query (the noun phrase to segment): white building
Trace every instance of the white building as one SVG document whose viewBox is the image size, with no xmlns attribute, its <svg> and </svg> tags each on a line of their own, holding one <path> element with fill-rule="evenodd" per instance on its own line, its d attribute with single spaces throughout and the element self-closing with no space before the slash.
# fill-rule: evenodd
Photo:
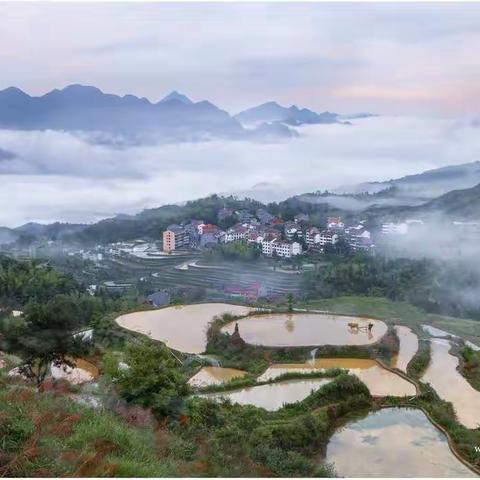
<svg viewBox="0 0 480 480">
<path fill-rule="evenodd" d="M 367 230 L 361 224 L 354 227 L 350 227 L 346 233 L 348 234 L 349 242 L 350 247 L 356 250 L 360 249 L 365 250 L 371 248 L 371 233 Z"/>
<path fill-rule="evenodd" d="M 320 233 L 319 229 L 315 227 L 311 227 L 306 230 L 306 233 L 305 240 L 308 247 L 314 247 L 314 246 L 319 244 L 320 242 Z"/>
<path fill-rule="evenodd" d="M 344 229 L 345 225 L 342 220 L 341 217 L 328 217 L 327 222 L 327 228 L 330 230 L 340 230 Z"/>
<path fill-rule="evenodd" d="M 248 228 L 244 227 L 245 226 L 241 226 L 239 227 L 233 227 L 227 230 L 225 234 L 225 240 L 224 238 L 225 243 L 227 243 L 240 240 L 244 240 L 247 236 L 248 232 Z"/>
<path fill-rule="evenodd" d="M 261 242 L 262 250 L 262 254 L 266 255 L 267 256 L 272 256 L 274 251 L 274 246 L 275 240 L 265 240 Z"/>
<path fill-rule="evenodd" d="M 302 247 L 300 243 L 296 242 L 291 243 L 287 242 L 283 242 L 276 240 L 269 241 L 262 241 L 262 253 L 267 256 L 272 256 L 275 252 L 279 257 L 288 258 L 298 255 L 302 253 Z"/>
<path fill-rule="evenodd" d="M 335 245 L 338 241 L 339 235 L 331 231 L 325 230 L 320 233 L 319 241 L 319 245 L 321 246 L 330 245 Z"/>
</svg>

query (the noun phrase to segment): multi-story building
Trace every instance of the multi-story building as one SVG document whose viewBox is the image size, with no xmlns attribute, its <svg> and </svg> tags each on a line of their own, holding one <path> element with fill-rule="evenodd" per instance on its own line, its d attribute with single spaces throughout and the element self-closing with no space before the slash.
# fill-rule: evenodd
<svg viewBox="0 0 480 480">
<path fill-rule="evenodd" d="M 262 241 L 262 253 L 267 256 L 272 256 L 274 253 L 280 257 L 289 258 L 293 256 L 298 255 L 302 253 L 302 247 L 300 243 L 296 242 L 291 243 L 274 240 L 269 241 Z"/>
<path fill-rule="evenodd" d="M 168 252 L 168 253 L 182 247 L 189 246 L 189 236 L 187 232 L 184 228 L 179 225 L 170 225 L 167 230 L 163 232 L 163 251 Z"/>
<path fill-rule="evenodd" d="M 345 226 L 341 218 L 342 217 L 328 217 L 327 220 L 327 229 L 332 230 L 340 230 L 344 229 Z"/>
<path fill-rule="evenodd" d="M 243 240 L 247 237 L 249 230 L 249 228 L 245 226 L 241 225 L 237 225 L 227 230 L 225 234 L 225 241 L 226 243 L 234 241 Z"/>
<path fill-rule="evenodd" d="M 339 238 L 338 234 L 333 231 L 329 230 L 325 230 L 320 233 L 319 240 L 319 245 L 322 246 L 328 245 L 332 245 L 336 244 Z"/>
<path fill-rule="evenodd" d="M 305 239 L 308 248 L 312 248 L 319 244 L 320 242 L 320 230 L 316 227 L 311 227 L 306 230 L 306 234 Z"/>
<path fill-rule="evenodd" d="M 372 246 L 371 237 L 371 233 L 367 230 L 361 224 L 354 227 L 351 227 L 346 230 L 346 234 L 348 239 L 349 246 L 354 250 L 369 250 Z"/>
<path fill-rule="evenodd" d="M 291 241 L 295 238 L 299 239 L 303 238 L 303 233 L 298 223 L 293 222 L 289 221 L 284 223 L 284 230 L 285 236 L 287 240 Z"/>
<path fill-rule="evenodd" d="M 275 217 L 266 210 L 261 208 L 256 210 L 256 215 L 258 219 L 259 219 L 261 223 L 265 224 L 269 224 Z"/>
<path fill-rule="evenodd" d="M 267 256 L 272 256 L 274 251 L 274 246 L 275 240 L 265 240 L 261 242 L 262 248 L 262 254 L 266 255 Z"/>
<path fill-rule="evenodd" d="M 256 243 L 256 244 L 260 244 L 263 242 L 264 238 L 264 237 L 261 233 L 257 232 L 253 231 L 255 232 L 248 233 L 247 237 L 247 241 L 249 244 Z"/>
<path fill-rule="evenodd" d="M 209 231 L 202 234 L 200 238 L 200 247 L 206 247 L 216 245 L 214 244 L 224 243 L 225 233 L 224 231 L 218 228 L 217 229 L 216 231 Z"/>
</svg>

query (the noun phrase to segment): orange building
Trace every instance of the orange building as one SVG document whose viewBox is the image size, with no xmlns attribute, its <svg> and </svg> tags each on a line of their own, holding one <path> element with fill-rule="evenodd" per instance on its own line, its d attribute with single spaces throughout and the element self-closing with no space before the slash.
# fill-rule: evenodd
<svg viewBox="0 0 480 480">
<path fill-rule="evenodd" d="M 174 250 L 175 250 L 175 232 L 174 232 L 170 230 L 167 230 L 163 232 L 163 251 L 169 253 Z"/>
</svg>

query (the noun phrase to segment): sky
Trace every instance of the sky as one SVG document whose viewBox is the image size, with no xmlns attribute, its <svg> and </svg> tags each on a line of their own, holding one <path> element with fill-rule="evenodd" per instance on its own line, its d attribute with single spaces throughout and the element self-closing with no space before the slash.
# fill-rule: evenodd
<svg viewBox="0 0 480 480">
<path fill-rule="evenodd" d="M 433 168 L 479 160 L 480 142 L 479 130 L 480 100 L 480 17 L 480 3 L 201 3 L 6 3 L 0 1 L 0 89 L 15 86 L 34 96 L 74 83 L 96 86 L 109 94 L 133 94 L 157 101 L 175 89 L 198 101 L 206 99 L 233 114 L 266 101 L 343 113 L 370 111 L 381 116 L 353 121 L 353 125 L 321 125 L 298 128 L 301 137 L 268 144 L 254 142 L 217 140 L 193 144 L 139 145 L 123 148 L 95 144 L 88 135 L 49 131 L 0 131 L 0 225 L 17 226 L 28 221 L 51 222 L 55 221 L 90 222 L 119 213 L 134 213 L 144 208 L 193 199 L 213 193 L 245 192 L 260 199 L 280 200 L 290 195 L 368 181 L 391 179 Z"/>
<path fill-rule="evenodd" d="M 476 115 L 480 104 L 480 57 L 474 53 L 480 46 L 480 3 L 270 3 L 27 3 L 0 3 L 0 89 L 14 85 L 35 96 L 74 83 L 94 85 L 109 93 L 125 94 L 130 93 L 156 101 L 175 88 L 197 100 L 207 99 L 232 113 L 269 100 L 343 113 L 355 111 L 373 111 L 380 114 L 419 115 Z"/>
</svg>

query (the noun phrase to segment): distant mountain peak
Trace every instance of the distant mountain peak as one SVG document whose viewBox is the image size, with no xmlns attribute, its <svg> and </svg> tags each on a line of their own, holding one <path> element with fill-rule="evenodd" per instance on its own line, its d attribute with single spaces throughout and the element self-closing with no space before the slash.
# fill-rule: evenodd
<svg viewBox="0 0 480 480">
<path fill-rule="evenodd" d="M 20 89 L 16 87 L 12 86 L 10 86 L 0 91 L 0 95 L 4 96 L 15 97 L 21 97 L 30 98 L 30 96 Z"/>
<path fill-rule="evenodd" d="M 274 101 L 267 102 L 239 113 L 233 117 L 244 124 L 251 124 L 256 125 L 264 123 L 279 122 L 294 126 L 306 124 L 337 123 L 337 114 L 327 112 L 320 114 L 306 108 L 299 108 L 296 104 L 289 107 L 285 107 Z"/>
<path fill-rule="evenodd" d="M 98 95 L 103 95 L 102 91 L 96 87 L 87 85 L 75 84 L 71 84 L 61 89 L 54 89 L 43 96 L 46 97 L 60 95 L 89 95 L 93 94 Z"/>
<path fill-rule="evenodd" d="M 174 100 L 177 101 L 181 102 L 188 105 L 195 103 L 186 96 L 186 95 L 182 94 L 175 90 L 174 90 L 166 96 L 161 100 L 157 103 L 163 103 Z"/>
<path fill-rule="evenodd" d="M 111 134 L 126 134 L 125 141 L 160 142 L 202 141 L 216 137 L 220 138 L 251 139 L 257 141 L 262 133 L 270 138 L 291 137 L 293 133 L 288 129 L 278 127 L 263 127 L 259 133 L 245 128 L 225 111 L 208 101 L 194 102 L 176 90 L 170 93 L 158 103 L 152 104 L 147 99 L 129 95 L 120 96 L 116 94 L 104 93 L 96 87 L 78 84 L 72 84 L 60 89 L 55 89 L 44 95 L 32 97 L 14 88 L 0 92 L 0 128 L 30 130 L 55 130 L 96 132 L 89 140 L 103 144 L 117 145 L 118 141 Z M 274 107 L 280 110 L 284 107 Z"/>
</svg>

